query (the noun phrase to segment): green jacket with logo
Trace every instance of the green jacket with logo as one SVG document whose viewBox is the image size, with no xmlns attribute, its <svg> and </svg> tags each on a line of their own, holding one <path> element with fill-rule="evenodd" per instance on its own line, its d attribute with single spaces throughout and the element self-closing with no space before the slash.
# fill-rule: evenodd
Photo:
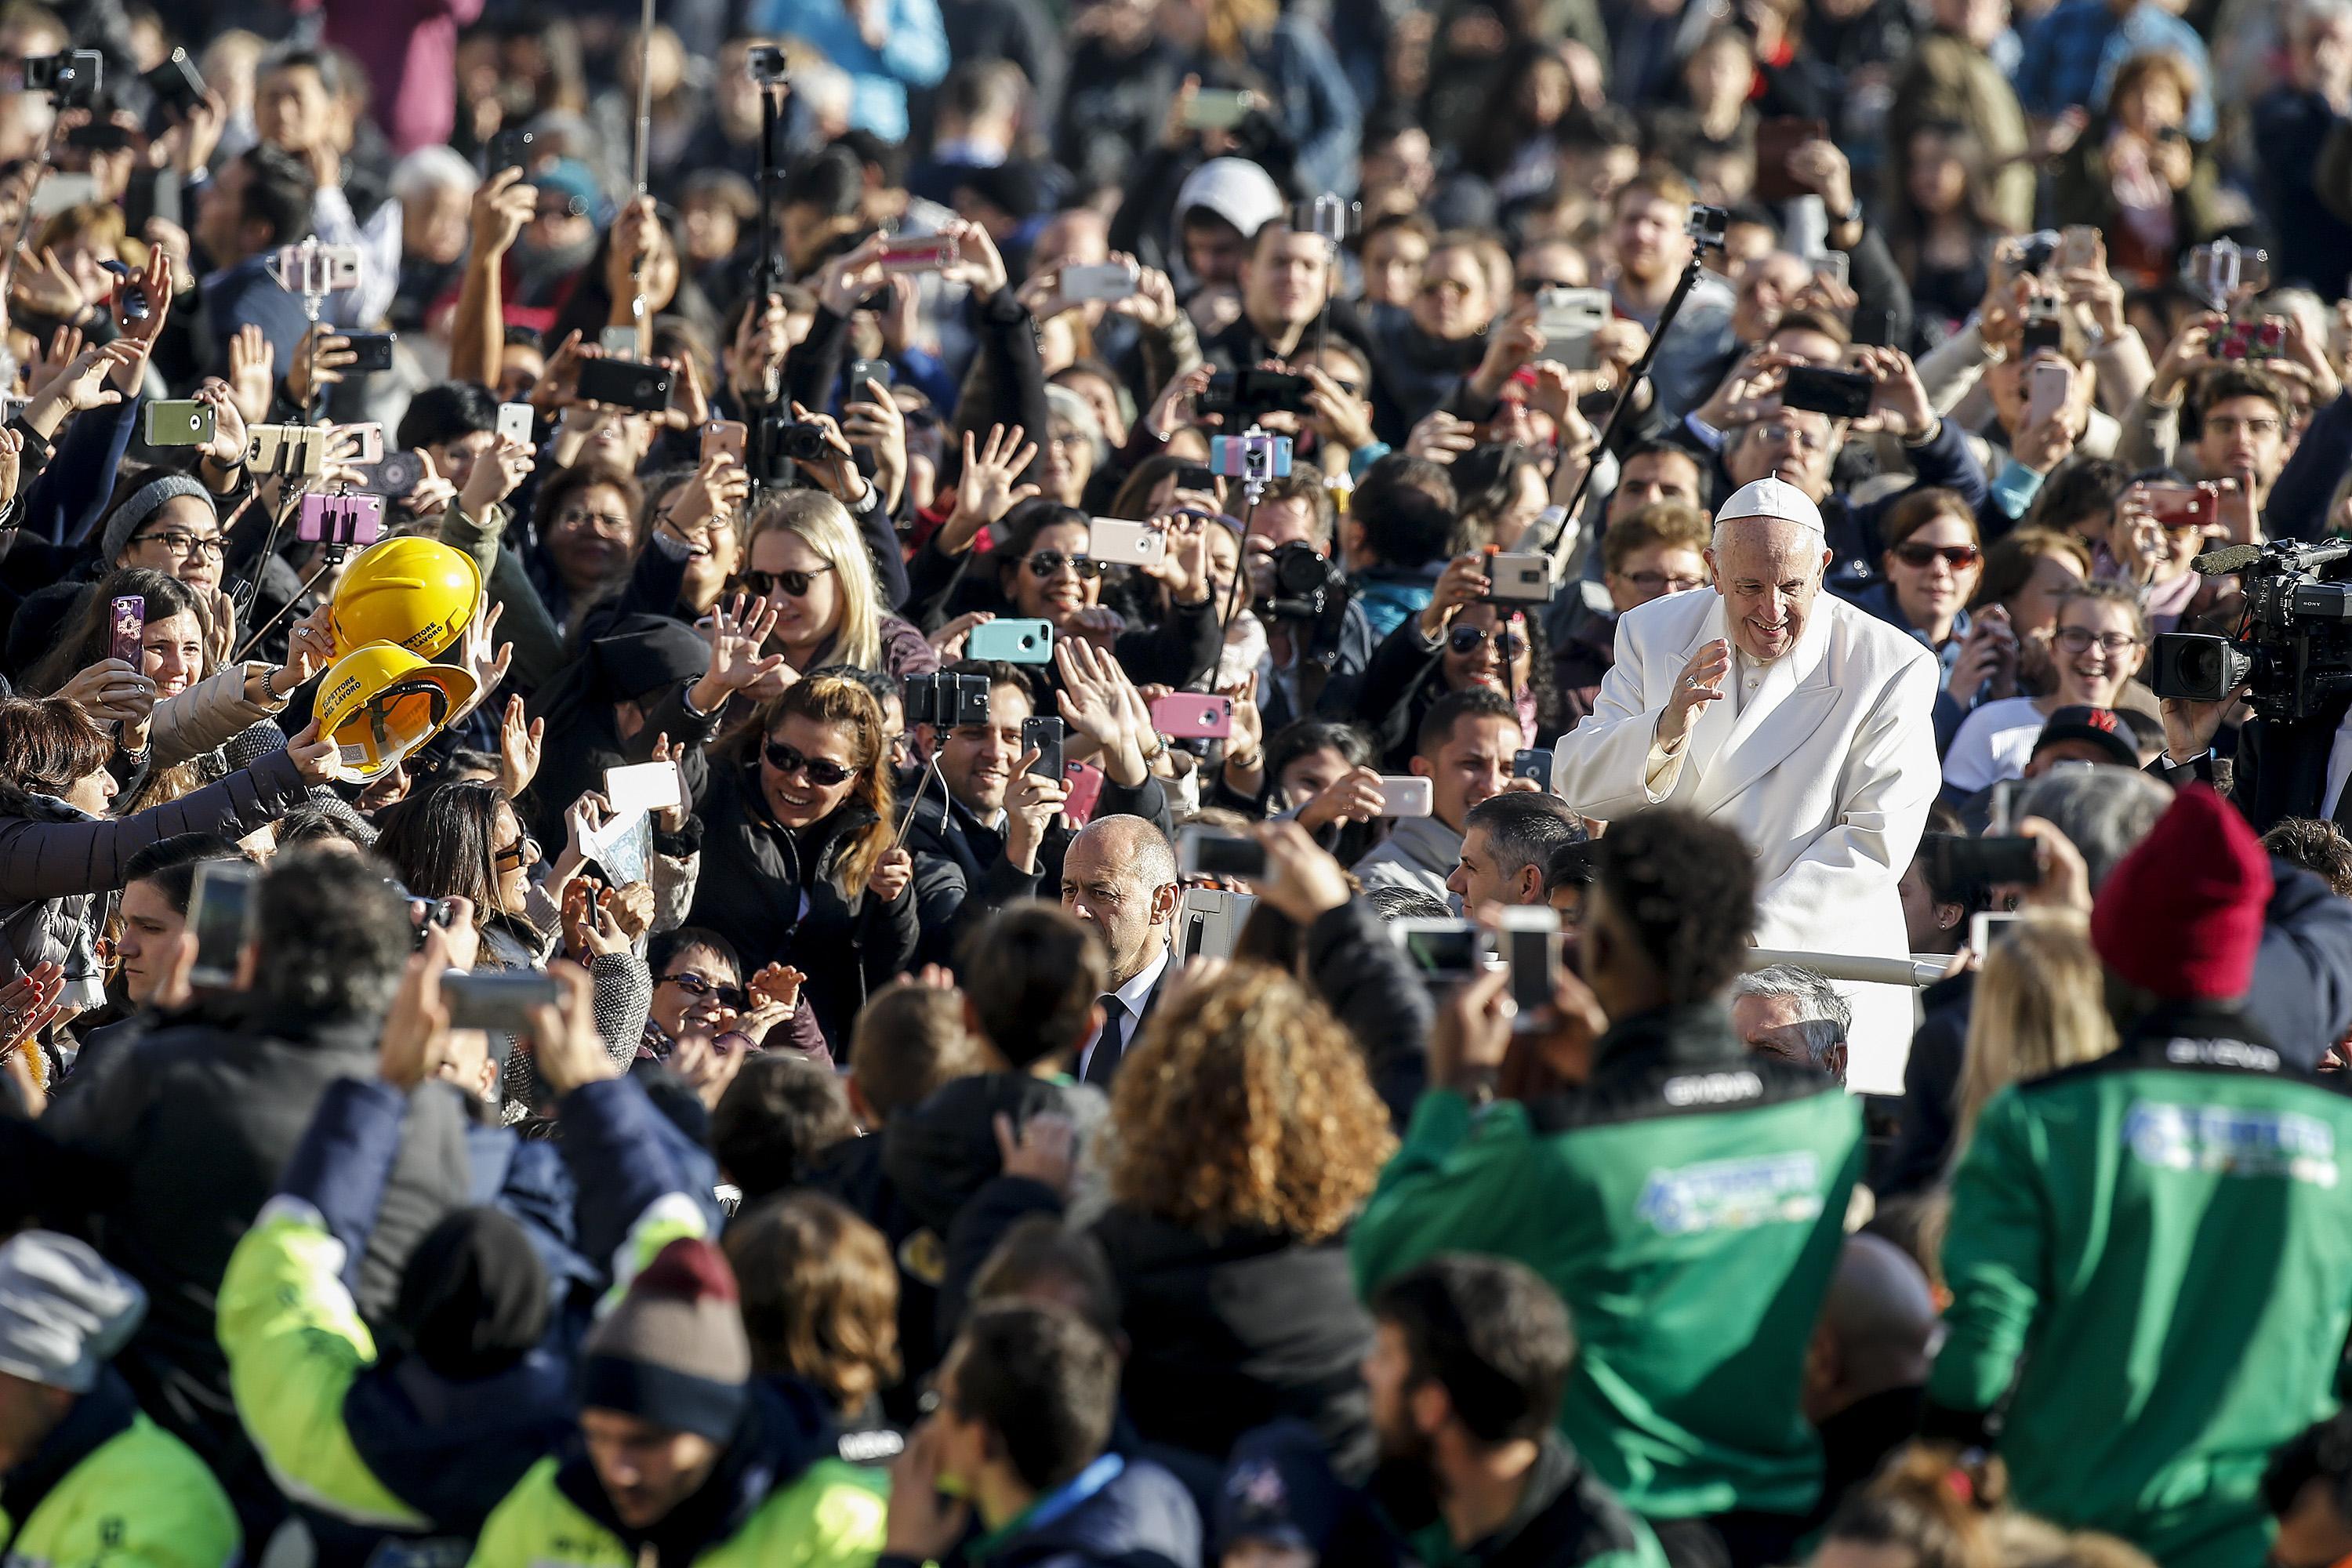
<svg viewBox="0 0 2352 1568">
<path fill-rule="evenodd" d="M 189 1447 L 140 1413 L 127 1386 L 110 1368 L 93 1391 L 79 1397 L 36 1453 L 6 1474 L 5 1494 L 9 1512 L 0 1512 L 0 1540 L 12 1568 L 236 1568 L 243 1542 L 237 1517 L 217 1480 Z"/>
<path fill-rule="evenodd" d="M 1979 1442 L 2007 1396 L 1998 1437 L 2020 1506 L 2073 1527 L 2101 1529 L 2133 1541 L 2170 1568 L 2240 1568 L 2263 1560 L 2269 1527 L 2258 1484 L 2271 1450 L 2333 1410 L 2352 1306 L 2352 1099 L 2295 1071 L 2232 1009 L 2179 1007 L 2140 1021 L 2116 1054 L 2003 1091 L 1988 1102 L 1955 1175 L 1943 1267 L 1954 1298 L 1928 1392 L 1927 1436 Z"/>
<path fill-rule="evenodd" d="M 1804 1354 L 1842 1244 L 1842 1225 L 1862 1157 L 1861 1120 L 1854 1103 L 1823 1074 L 1748 1054 L 1718 1007 L 1663 1009 L 1623 1020 L 1598 1043 L 1591 1081 L 1566 1094 L 1527 1104 L 1501 1101 L 1478 1110 L 1450 1089 L 1425 1095 L 1351 1238 L 1359 1285 L 1365 1292 L 1439 1252 L 1475 1251 L 1517 1258 L 1554 1284 L 1572 1312 L 1580 1350 L 1559 1426 L 1593 1470 L 1636 1511 L 1658 1519 L 1696 1518 L 1738 1509 L 1801 1515 L 1814 1503 L 1822 1474 L 1819 1444 L 1799 1409 Z"/>
</svg>

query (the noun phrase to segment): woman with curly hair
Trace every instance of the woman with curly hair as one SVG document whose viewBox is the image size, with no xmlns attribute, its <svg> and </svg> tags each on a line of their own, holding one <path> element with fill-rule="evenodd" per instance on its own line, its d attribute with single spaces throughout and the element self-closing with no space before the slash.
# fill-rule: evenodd
<svg viewBox="0 0 2352 1568">
<path fill-rule="evenodd" d="M 1290 976 L 1268 966 L 1240 964 L 1190 976 L 1165 996 L 1126 1056 L 1113 1088 L 1108 1180 L 1112 1205 L 1093 1229 L 1109 1258 L 1123 1300 L 1123 1328 L 1135 1347 L 1125 1370 L 1125 1401 L 1144 1436 L 1221 1460 L 1243 1431 L 1292 1416 L 1312 1424 L 1343 1471 L 1360 1475 L 1373 1458 L 1367 1401 L 1359 1369 L 1372 1335 L 1348 1268 L 1347 1232 L 1393 1147 L 1388 1113 L 1368 1078 L 1360 1047 L 1325 1006 Z"/>
</svg>

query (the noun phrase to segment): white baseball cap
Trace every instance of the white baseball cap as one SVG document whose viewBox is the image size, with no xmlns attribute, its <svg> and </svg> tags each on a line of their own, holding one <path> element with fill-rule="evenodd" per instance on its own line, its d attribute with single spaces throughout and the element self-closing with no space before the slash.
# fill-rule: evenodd
<svg viewBox="0 0 2352 1568">
<path fill-rule="evenodd" d="M 1233 226 L 1245 238 L 1254 237 L 1262 226 L 1287 211 L 1280 191 L 1270 174 L 1256 163 L 1239 157 L 1226 156 L 1209 160 L 1195 169 L 1180 188 L 1174 208 L 1180 224 L 1185 211 L 1203 206 Z"/>
<path fill-rule="evenodd" d="M 1734 492 L 1718 510 L 1715 521 L 1718 526 L 1731 521 L 1758 518 L 1787 521 L 1825 536 L 1825 526 L 1819 506 L 1802 491 L 1779 478 L 1768 477 L 1749 482 Z"/>
</svg>

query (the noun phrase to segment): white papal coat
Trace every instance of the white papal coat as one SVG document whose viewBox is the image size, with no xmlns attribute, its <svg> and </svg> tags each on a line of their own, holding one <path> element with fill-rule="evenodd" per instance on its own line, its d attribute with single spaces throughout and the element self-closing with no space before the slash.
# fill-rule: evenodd
<svg viewBox="0 0 2352 1568">
<path fill-rule="evenodd" d="M 1723 597 L 1710 587 L 1669 595 L 1626 612 L 1617 626 L 1614 665 L 1601 686 L 1593 711 L 1557 743 L 1552 788 L 1582 816 L 1607 821 L 1659 803 L 1687 807 L 1738 829 L 1758 856 L 1759 902 L 1756 941 L 1760 947 L 1900 957 L 1908 950 L 1896 882 L 1915 853 L 1940 780 L 1931 715 L 1938 683 L 1937 663 L 1921 642 L 1825 592 L 1817 598 L 1794 650 L 1768 665 L 1736 658 L 1730 678 L 1747 689 L 1701 709 L 1671 788 L 1654 799 L 1644 779 L 1657 723 L 1686 661 L 1709 640 L 1731 638 Z M 1913 1025 L 1913 995 L 1907 989 L 1876 984 L 1840 984 L 1853 1008 L 1848 1084 L 1858 1092 L 1898 1094 Z"/>
</svg>

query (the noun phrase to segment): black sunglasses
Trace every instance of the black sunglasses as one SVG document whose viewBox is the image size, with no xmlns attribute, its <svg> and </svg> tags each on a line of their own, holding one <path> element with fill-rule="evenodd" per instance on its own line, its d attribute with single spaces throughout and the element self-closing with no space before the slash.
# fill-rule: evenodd
<svg viewBox="0 0 2352 1568">
<path fill-rule="evenodd" d="M 810 782 L 821 787 L 835 787 L 856 777 L 855 772 L 829 760 L 810 757 L 784 742 L 770 741 L 763 747 L 765 761 L 782 775 L 803 772 Z"/>
<path fill-rule="evenodd" d="M 1448 645 L 1453 652 L 1458 655 L 1467 655 L 1481 647 L 1493 634 L 1487 629 L 1475 626 L 1454 626 L 1448 633 Z M 1516 658 L 1524 646 L 1523 639 L 1517 634 L 1506 631 L 1500 634 L 1500 647 L 1505 658 Z"/>
<path fill-rule="evenodd" d="M 1092 557 L 1082 555 L 1066 555 L 1060 551 L 1036 551 L 1027 557 L 1026 564 L 1033 575 L 1040 579 L 1049 579 L 1066 563 L 1083 581 L 1101 576 L 1105 564 Z"/>
<path fill-rule="evenodd" d="M 742 583 L 760 597 L 770 597 L 779 589 L 795 598 L 806 597 L 815 577 L 834 569 L 828 565 L 813 572 L 791 571 L 773 573 L 748 571 L 740 574 Z"/>
<path fill-rule="evenodd" d="M 740 986 L 719 984 L 692 971 L 687 971 L 663 977 L 668 983 L 674 984 L 688 994 L 697 997 L 714 997 L 726 1006 L 739 1011 L 742 1010 L 748 999 L 746 991 Z"/>
</svg>

